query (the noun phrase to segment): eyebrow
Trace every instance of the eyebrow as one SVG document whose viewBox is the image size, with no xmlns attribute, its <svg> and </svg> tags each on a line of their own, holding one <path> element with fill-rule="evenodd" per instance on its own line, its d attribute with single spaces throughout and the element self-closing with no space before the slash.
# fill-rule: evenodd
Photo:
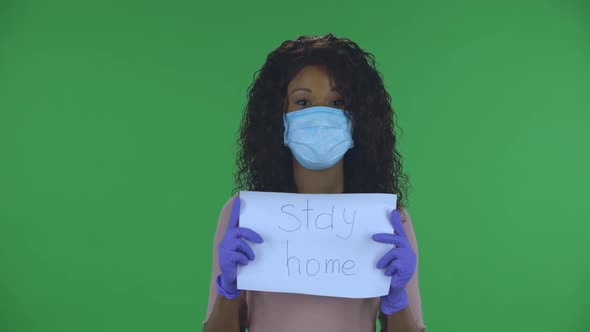
<svg viewBox="0 0 590 332">
<path fill-rule="evenodd" d="M 312 91 L 311 89 L 303 88 L 295 88 L 297 89 L 293 89 L 289 94 L 289 95 L 295 92 L 296 91 L 301 90 L 306 91 L 311 93 Z M 336 88 L 332 88 L 331 91 L 337 91 L 337 89 Z"/>
</svg>

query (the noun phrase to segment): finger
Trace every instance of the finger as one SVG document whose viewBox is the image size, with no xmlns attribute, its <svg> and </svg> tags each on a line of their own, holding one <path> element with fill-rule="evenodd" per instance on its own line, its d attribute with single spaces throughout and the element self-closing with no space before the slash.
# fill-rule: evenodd
<svg viewBox="0 0 590 332">
<path fill-rule="evenodd" d="M 240 199 L 238 195 L 233 201 L 231 211 L 228 222 L 228 228 L 233 228 L 237 227 L 238 223 L 239 216 L 240 210 Z"/>
<path fill-rule="evenodd" d="M 398 258 L 398 252 L 394 249 L 392 249 L 386 253 L 383 257 L 381 257 L 377 263 L 376 267 L 379 269 L 386 267 L 393 261 Z"/>
<path fill-rule="evenodd" d="M 246 255 L 246 257 L 250 260 L 254 260 L 255 256 L 255 255 L 252 249 L 244 240 L 240 239 L 236 239 L 232 244 L 232 248 L 231 249 L 235 251 L 239 250 L 241 252 Z"/>
<path fill-rule="evenodd" d="M 395 274 L 391 275 L 391 280 L 390 284 L 392 288 L 396 289 L 400 289 L 401 287 L 405 285 L 405 281 L 401 279 L 397 273 L 393 273 Z"/>
<path fill-rule="evenodd" d="M 231 262 L 235 264 L 238 263 L 243 266 L 248 265 L 249 262 L 248 259 L 243 253 L 235 251 L 233 251 L 227 254 Z"/>
<path fill-rule="evenodd" d="M 406 237 L 405 229 L 404 228 L 402 224 L 400 211 L 396 210 L 393 210 L 390 217 L 390 220 L 396 234 Z"/>
<path fill-rule="evenodd" d="M 396 248 L 404 247 L 405 245 L 405 239 L 403 239 L 400 235 L 385 233 L 377 233 L 372 236 L 372 239 L 377 242 L 389 244 L 395 244 Z"/>
<path fill-rule="evenodd" d="M 385 275 L 389 276 L 393 276 L 397 271 L 399 267 L 399 263 L 398 263 L 394 261 L 389 265 L 385 271 Z"/>
<path fill-rule="evenodd" d="M 393 275 L 392 274 L 391 286 L 395 288 L 405 287 L 404 286 L 408 283 L 412 276 L 413 272 L 414 271 L 410 271 L 402 264 L 397 265 L 396 263 L 395 271 Z"/>
<path fill-rule="evenodd" d="M 261 236 L 256 232 L 248 228 L 242 227 L 237 227 L 235 233 L 234 237 L 235 236 L 238 238 L 244 238 L 252 242 L 259 243 L 263 243 L 263 240 Z"/>
</svg>

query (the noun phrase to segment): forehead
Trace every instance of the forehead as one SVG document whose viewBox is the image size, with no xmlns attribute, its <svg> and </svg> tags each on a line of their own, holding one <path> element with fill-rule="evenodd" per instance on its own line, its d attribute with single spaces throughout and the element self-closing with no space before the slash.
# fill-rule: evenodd
<svg viewBox="0 0 590 332">
<path fill-rule="evenodd" d="M 308 65 L 301 69 L 293 78 L 289 84 L 289 88 L 294 88 L 307 86 L 307 87 L 311 86 L 322 87 L 320 86 L 330 87 L 334 87 L 335 83 L 325 68 L 326 67 L 315 65 Z"/>
</svg>

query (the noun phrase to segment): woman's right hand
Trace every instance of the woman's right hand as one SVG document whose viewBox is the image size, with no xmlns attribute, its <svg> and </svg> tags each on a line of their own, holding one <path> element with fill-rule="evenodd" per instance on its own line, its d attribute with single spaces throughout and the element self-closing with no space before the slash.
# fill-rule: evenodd
<svg viewBox="0 0 590 332">
<path fill-rule="evenodd" d="M 220 273 L 216 280 L 218 293 L 226 298 L 231 299 L 238 297 L 241 293 L 237 288 L 237 264 L 244 266 L 248 264 L 250 260 L 254 260 L 255 256 L 253 251 L 245 240 L 251 241 L 255 243 L 262 243 L 263 239 L 258 233 L 248 228 L 238 227 L 238 223 L 240 208 L 240 200 L 238 196 L 234 200 L 228 222 L 228 226 L 223 238 L 219 244 L 218 251 Z"/>
</svg>

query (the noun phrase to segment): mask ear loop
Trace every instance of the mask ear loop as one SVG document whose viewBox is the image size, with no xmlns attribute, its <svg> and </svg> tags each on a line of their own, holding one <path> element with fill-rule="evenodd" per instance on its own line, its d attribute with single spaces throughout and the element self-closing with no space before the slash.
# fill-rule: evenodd
<svg viewBox="0 0 590 332">
<path fill-rule="evenodd" d="M 355 122 L 351 112 L 348 110 L 347 110 L 344 112 L 349 121 L 349 125 L 350 127 L 349 129 L 351 137 L 352 144 L 350 148 L 353 148 L 354 146 L 354 141 L 352 138 L 354 130 L 355 124 Z"/>
<path fill-rule="evenodd" d="M 286 116 L 287 113 L 283 113 L 283 123 L 284 127 L 283 144 L 284 146 L 288 146 L 287 141 L 288 126 L 288 122 Z"/>
</svg>

